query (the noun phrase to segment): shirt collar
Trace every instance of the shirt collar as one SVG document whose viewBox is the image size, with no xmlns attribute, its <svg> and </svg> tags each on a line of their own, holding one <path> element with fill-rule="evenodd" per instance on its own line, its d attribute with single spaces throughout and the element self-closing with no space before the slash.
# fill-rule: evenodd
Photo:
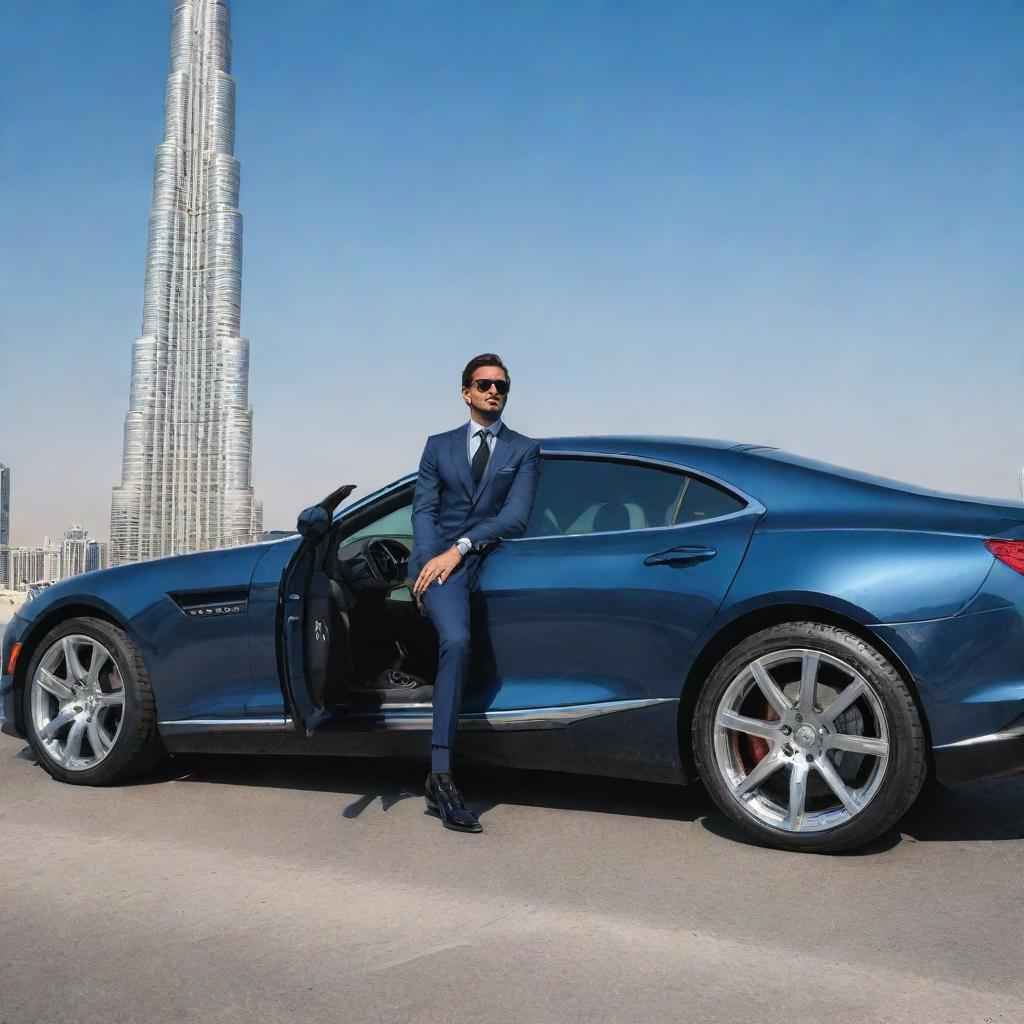
<svg viewBox="0 0 1024 1024">
<path fill-rule="evenodd" d="M 470 439 L 472 439 L 478 429 L 488 429 L 492 437 L 496 437 L 502 428 L 504 423 L 499 419 L 489 426 L 484 428 L 470 417 L 468 430 Z"/>
</svg>

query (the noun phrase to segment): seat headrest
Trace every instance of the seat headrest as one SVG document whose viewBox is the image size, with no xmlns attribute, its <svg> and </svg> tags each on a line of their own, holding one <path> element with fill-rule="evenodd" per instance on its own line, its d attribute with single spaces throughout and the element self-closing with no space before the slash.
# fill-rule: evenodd
<svg viewBox="0 0 1024 1024">
<path fill-rule="evenodd" d="M 643 529 L 649 526 L 646 514 L 642 506 L 634 502 L 626 502 L 625 507 L 629 516 L 629 529 Z"/>
<path fill-rule="evenodd" d="M 628 530 L 630 526 L 630 514 L 625 504 L 609 502 L 601 506 L 595 514 L 593 528 L 594 532 L 602 532 Z"/>
</svg>

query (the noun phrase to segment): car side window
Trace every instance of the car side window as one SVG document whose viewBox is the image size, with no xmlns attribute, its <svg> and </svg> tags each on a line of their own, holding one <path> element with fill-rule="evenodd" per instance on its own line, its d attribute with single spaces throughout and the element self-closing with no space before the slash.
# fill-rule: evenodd
<svg viewBox="0 0 1024 1024">
<path fill-rule="evenodd" d="M 683 472 L 649 465 L 609 459 L 556 457 L 544 457 L 534 508 L 525 536 L 575 535 L 662 527 L 716 518 L 744 508 L 745 502 L 722 489 Z"/>
<path fill-rule="evenodd" d="M 351 529 L 343 529 L 338 538 L 340 544 L 347 544 L 365 537 L 391 537 L 410 543 L 413 536 L 412 519 L 412 506 L 413 494 L 411 490 L 404 494 L 396 497 L 385 503 L 383 508 L 369 509 L 357 515 Z M 396 501 L 401 503 L 396 506 Z"/>
<path fill-rule="evenodd" d="M 689 522 L 716 518 L 737 512 L 746 507 L 746 503 L 723 489 L 693 477 L 688 477 L 672 524 L 680 524 Z"/>
</svg>

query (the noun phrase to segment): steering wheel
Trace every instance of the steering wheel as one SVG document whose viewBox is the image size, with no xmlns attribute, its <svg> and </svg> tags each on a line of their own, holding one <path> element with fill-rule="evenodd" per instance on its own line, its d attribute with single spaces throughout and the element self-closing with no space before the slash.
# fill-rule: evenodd
<svg viewBox="0 0 1024 1024">
<path fill-rule="evenodd" d="M 365 552 L 367 562 L 373 574 L 380 580 L 387 583 L 400 583 L 404 580 L 405 568 L 410 552 L 401 542 L 389 539 L 373 539 L 367 545 Z"/>
</svg>

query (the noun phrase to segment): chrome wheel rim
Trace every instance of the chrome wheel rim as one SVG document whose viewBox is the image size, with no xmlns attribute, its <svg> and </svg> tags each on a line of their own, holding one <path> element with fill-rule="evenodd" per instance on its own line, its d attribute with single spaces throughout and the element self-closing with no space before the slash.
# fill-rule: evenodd
<svg viewBox="0 0 1024 1024">
<path fill-rule="evenodd" d="M 729 684 L 716 709 L 713 746 L 717 770 L 730 798 L 758 822 L 791 833 L 820 832 L 848 822 L 867 809 L 883 782 L 890 755 L 889 729 L 881 700 L 873 685 L 851 665 L 823 652 L 798 647 L 767 654 L 748 664 Z"/>
<path fill-rule="evenodd" d="M 117 739 L 123 718 L 125 698 L 124 680 L 114 658 L 104 645 L 92 637 L 76 634 L 60 638 L 46 650 L 31 680 L 31 714 L 36 736 L 46 753 L 55 763 L 70 771 L 83 771 L 93 768 L 106 758 Z"/>
</svg>

